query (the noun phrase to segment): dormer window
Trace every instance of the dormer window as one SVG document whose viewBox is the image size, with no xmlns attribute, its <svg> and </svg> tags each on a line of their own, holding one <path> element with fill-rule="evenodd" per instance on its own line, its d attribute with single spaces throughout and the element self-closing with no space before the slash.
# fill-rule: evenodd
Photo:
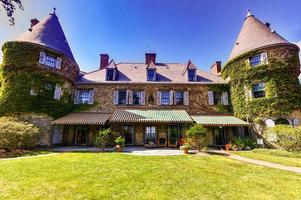
<svg viewBox="0 0 301 200">
<path fill-rule="evenodd" d="M 150 81 L 155 81 L 156 79 L 156 70 L 154 69 L 148 69 L 147 72 L 147 80 Z"/>
<path fill-rule="evenodd" d="M 267 53 L 262 53 L 257 55 L 256 55 L 249 58 L 250 65 L 253 67 L 263 64 L 267 64 L 268 62 Z"/>
<path fill-rule="evenodd" d="M 114 79 L 115 69 L 107 69 L 107 80 L 110 81 L 114 81 Z"/>
<path fill-rule="evenodd" d="M 54 57 L 45 53 L 46 52 L 40 52 L 39 63 L 48 67 L 53 68 L 61 69 L 62 58 L 58 57 Z"/>
<path fill-rule="evenodd" d="M 196 70 L 192 69 L 194 70 L 188 70 L 188 81 L 192 81 L 190 82 L 196 81 Z"/>
</svg>

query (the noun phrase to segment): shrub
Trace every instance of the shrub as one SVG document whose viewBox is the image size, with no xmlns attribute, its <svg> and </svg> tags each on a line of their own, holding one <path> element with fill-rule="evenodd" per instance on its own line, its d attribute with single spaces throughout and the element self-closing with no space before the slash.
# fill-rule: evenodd
<svg viewBox="0 0 301 200">
<path fill-rule="evenodd" d="M 198 150 L 200 150 L 205 147 L 206 147 L 207 143 L 207 129 L 203 127 L 203 126 L 199 124 L 195 124 L 189 129 L 185 133 L 188 138 L 194 141 Z"/>
<path fill-rule="evenodd" d="M 126 146 L 125 145 L 125 138 L 121 136 L 120 136 L 116 138 L 115 141 L 116 145 L 120 145 L 122 147 Z"/>
<path fill-rule="evenodd" d="M 288 151 L 301 151 L 301 127 L 294 127 L 286 125 L 276 125 L 276 126 L 272 128 L 268 128 L 266 132 L 266 137 L 268 137 L 271 135 L 275 134 L 276 136 L 276 143 L 283 148 Z"/>
<path fill-rule="evenodd" d="M 245 137 L 237 137 L 230 143 L 233 144 L 237 145 L 238 148 L 243 149 L 247 149 L 256 147 L 256 141 L 255 141 L 252 139 Z"/>
<path fill-rule="evenodd" d="M 36 146 L 39 134 L 39 130 L 36 126 L 32 124 L 27 122 L 21 121 L 19 119 L 10 117 L 1 117 L 0 120 L 0 149 L 5 149 L 10 151 L 11 150 L 19 148 L 28 148 Z"/>
<path fill-rule="evenodd" d="M 106 146 L 109 141 L 110 136 L 112 133 L 111 129 L 107 128 L 108 129 L 99 129 L 101 130 L 97 131 L 96 136 L 96 144 L 102 148 L 102 151 L 104 151 Z"/>
</svg>

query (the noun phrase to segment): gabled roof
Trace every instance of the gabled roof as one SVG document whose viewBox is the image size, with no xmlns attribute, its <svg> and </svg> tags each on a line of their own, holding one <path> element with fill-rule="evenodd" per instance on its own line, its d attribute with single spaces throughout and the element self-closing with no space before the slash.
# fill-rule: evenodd
<svg viewBox="0 0 301 200">
<path fill-rule="evenodd" d="M 229 59 L 230 60 L 238 56 L 251 50 L 270 45 L 277 44 L 290 43 L 282 37 L 273 30 L 267 25 L 263 23 L 259 20 L 249 11 L 248 11 L 247 15 L 244 21 L 244 22 L 237 39 L 235 43 L 231 53 Z"/>
<path fill-rule="evenodd" d="M 59 22 L 58 18 L 55 13 L 50 14 L 35 25 L 29 30 L 28 30 L 17 38 L 16 41 L 21 41 L 34 43 L 45 46 L 60 52 L 64 54 L 73 60 L 74 60 L 74 58 L 71 50 L 69 46 L 66 38 L 62 28 Z"/>
<path fill-rule="evenodd" d="M 79 82 L 84 83 L 145 83 L 150 83 L 147 79 L 147 74 L 146 72 L 147 68 L 147 64 L 143 63 L 117 63 L 116 66 L 118 69 L 118 76 L 117 80 L 113 81 L 106 81 L 106 70 L 104 69 L 97 70 L 89 73 L 84 74 L 79 80 Z M 192 84 L 199 83 L 225 83 L 225 81 L 220 77 L 205 71 L 196 68 L 197 81 L 193 83 L 189 82 L 183 72 L 187 68 L 187 64 L 171 63 L 155 63 L 156 68 L 157 80 L 151 83 L 192 83 Z"/>
<path fill-rule="evenodd" d="M 153 60 L 151 60 L 147 66 L 147 69 L 156 69 L 156 66 Z"/>
<path fill-rule="evenodd" d="M 112 69 L 116 69 L 117 67 L 113 59 L 112 59 L 106 68 Z"/>
</svg>

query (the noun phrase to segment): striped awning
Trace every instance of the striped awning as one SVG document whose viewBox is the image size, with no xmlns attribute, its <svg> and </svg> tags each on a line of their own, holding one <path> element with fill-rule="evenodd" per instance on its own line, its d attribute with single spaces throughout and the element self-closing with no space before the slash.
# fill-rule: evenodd
<svg viewBox="0 0 301 200">
<path fill-rule="evenodd" d="M 221 115 L 200 115 L 196 116 L 191 116 L 194 121 L 199 124 L 206 126 L 249 126 L 250 124 L 244 121 L 233 116 Z"/>
<path fill-rule="evenodd" d="M 106 113 L 71 113 L 67 115 L 53 121 L 52 124 L 55 125 L 74 125 L 78 124 L 83 125 L 101 125 L 105 124 L 112 114 Z"/>
<path fill-rule="evenodd" d="M 144 122 L 157 123 L 193 123 L 193 121 L 187 112 L 183 109 L 117 109 L 113 114 L 109 121 L 115 123 L 121 122 L 128 123 Z"/>
</svg>

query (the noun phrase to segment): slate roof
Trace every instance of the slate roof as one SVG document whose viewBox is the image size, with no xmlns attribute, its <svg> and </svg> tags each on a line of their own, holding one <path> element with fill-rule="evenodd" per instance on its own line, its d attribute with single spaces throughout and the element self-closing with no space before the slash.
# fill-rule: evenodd
<svg viewBox="0 0 301 200">
<path fill-rule="evenodd" d="M 237 39 L 235 43 L 231 53 L 229 59 L 230 60 L 238 56 L 251 50 L 270 45 L 277 44 L 286 43 L 290 43 L 281 36 L 258 19 L 248 11 L 247 15 L 244 22 Z"/>
<path fill-rule="evenodd" d="M 31 30 L 32 31 L 28 30 L 17 38 L 16 41 L 22 41 L 34 43 L 45 46 L 58 51 L 64 54 L 70 58 L 75 61 L 75 60 L 64 33 L 57 16 L 53 13 L 51 13 L 34 26 L 33 26 Z"/>
<path fill-rule="evenodd" d="M 80 78 L 78 82 L 87 83 L 96 83 L 115 82 L 122 83 L 120 82 L 129 83 L 150 83 L 147 80 L 147 75 L 146 71 L 148 65 L 144 63 L 117 63 L 116 66 L 118 70 L 118 81 L 106 81 L 106 69 L 98 70 L 85 74 Z M 157 81 L 153 81 L 152 83 L 195 83 L 193 82 L 188 82 L 187 78 L 187 74 L 183 74 L 183 71 L 187 68 L 187 64 L 171 63 L 155 63 L 156 67 Z M 220 77 L 204 71 L 198 69 L 196 70 L 197 78 L 197 83 L 225 83 L 225 81 Z"/>
</svg>

